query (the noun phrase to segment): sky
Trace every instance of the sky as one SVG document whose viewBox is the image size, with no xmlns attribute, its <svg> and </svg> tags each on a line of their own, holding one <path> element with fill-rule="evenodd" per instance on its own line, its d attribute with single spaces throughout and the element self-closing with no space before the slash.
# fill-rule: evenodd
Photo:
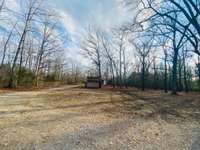
<svg viewBox="0 0 200 150">
<path fill-rule="evenodd" d="M 63 25 L 69 33 L 70 36 L 72 37 L 73 41 L 77 41 L 79 39 L 75 38 L 80 35 L 83 29 L 89 26 L 90 25 L 95 26 L 101 29 L 106 30 L 112 27 L 114 27 L 121 24 L 126 21 L 127 21 L 127 17 L 126 11 L 123 6 L 121 0 L 46 0 L 51 2 L 52 7 L 58 12 L 61 17 L 61 21 Z M 67 53 L 67 57 L 72 58 L 76 60 L 80 60 L 84 63 L 82 64 L 87 64 L 86 60 L 83 59 L 80 53 L 81 53 L 78 47 L 77 46 L 72 44 L 68 49 Z M 76 56 L 76 58 L 73 57 Z"/>
<path fill-rule="evenodd" d="M 46 0 L 46 1 L 53 9 L 57 11 L 60 17 L 60 21 L 61 25 L 69 35 L 70 38 L 71 36 L 72 41 L 66 41 L 66 48 L 65 52 L 67 60 L 68 59 L 70 59 L 85 66 L 89 65 L 91 63 L 88 60 L 83 57 L 82 52 L 77 44 L 81 42 L 80 39 L 80 35 L 82 34 L 82 30 L 90 25 L 94 26 L 93 25 L 105 30 L 116 26 L 122 24 L 127 21 L 130 21 L 132 14 L 123 6 L 122 1 L 124 0 Z M 6 0 L 8 6 L 11 10 L 15 10 L 19 9 L 19 1 L 21 0 Z M 133 12 L 134 14 L 134 9 Z"/>
<path fill-rule="evenodd" d="M 90 26 L 94 26 L 103 30 L 106 30 L 110 28 L 115 27 L 119 25 L 128 20 L 127 13 L 125 9 L 122 4 L 122 0 L 46 0 L 47 3 L 59 14 L 60 18 L 60 23 L 64 30 L 62 31 L 67 31 L 67 32 L 69 36 L 72 40 L 72 43 L 70 40 L 66 45 L 68 46 L 66 52 L 66 57 L 70 58 L 78 62 L 78 61 L 82 63 L 83 64 L 88 64 L 81 54 L 80 48 L 75 44 L 80 43 L 80 36 L 82 33 L 83 29 L 88 27 L 90 24 Z M 7 0 L 6 3 L 8 7 L 12 10 L 16 10 L 20 9 L 20 0 Z"/>
<path fill-rule="evenodd" d="M 69 27 L 71 31 L 71 32 L 79 30 L 79 28 L 90 25 L 95 25 L 101 28 L 106 28 L 115 25 L 119 24 L 124 21 L 124 17 L 125 13 L 124 9 L 121 4 L 121 0 L 49 0 L 54 8 L 58 10 L 62 16 L 64 20 L 63 23 Z"/>
</svg>

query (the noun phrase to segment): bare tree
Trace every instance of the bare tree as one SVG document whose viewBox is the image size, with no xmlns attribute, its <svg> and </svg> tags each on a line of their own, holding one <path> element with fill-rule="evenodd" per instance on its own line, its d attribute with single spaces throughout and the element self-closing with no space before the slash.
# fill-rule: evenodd
<svg viewBox="0 0 200 150">
<path fill-rule="evenodd" d="M 188 91 L 189 93 L 189 84 L 188 73 L 187 60 L 190 58 L 192 58 L 192 55 L 189 53 L 187 45 L 186 47 L 184 46 L 182 51 L 181 54 L 182 58 L 183 70 L 184 86 L 186 94 Z"/>
<path fill-rule="evenodd" d="M 141 63 L 141 88 L 143 92 L 145 89 L 145 78 L 146 72 L 149 68 L 151 63 L 150 56 L 151 51 L 152 51 L 153 42 L 152 38 L 149 42 L 147 39 L 139 39 L 139 41 L 133 41 L 132 44 L 134 45 L 137 56 L 138 56 Z"/>
<path fill-rule="evenodd" d="M 198 57 L 198 61 L 196 65 L 197 71 L 196 69 L 196 73 L 198 77 L 198 82 L 199 88 L 200 90 L 200 57 Z"/>
<path fill-rule="evenodd" d="M 1 67 L 4 63 L 5 59 L 8 46 L 10 40 L 13 34 L 13 32 L 15 28 L 16 24 L 15 24 L 11 30 L 4 44 L 3 49 L 3 57 L 2 55 Z"/>
<path fill-rule="evenodd" d="M 27 5 L 27 9 L 23 10 L 26 11 L 21 13 L 23 13 L 22 18 L 23 18 L 22 23 L 23 23 L 22 32 L 21 31 L 20 36 L 17 48 L 12 65 L 11 70 L 11 74 L 9 83 L 9 87 L 13 87 L 14 86 L 13 81 L 14 83 L 14 73 L 16 66 L 18 58 L 18 57 L 21 51 L 20 66 L 22 62 L 22 56 L 25 42 L 27 34 L 31 31 L 32 23 L 34 19 L 37 15 L 39 15 L 42 3 L 42 0 L 29 0 L 25 2 Z"/>
<path fill-rule="evenodd" d="M 112 77 L 112 84 L 115 89 L 116 84 L 115 73 L 115 68 L 114 64 L 116 64 L 115 60 L 114 59 L 114 54 L 111 49 L 112 49 L 111 42 L 109 42 L 110 40 L 106 37 L 104 33 L 102 33 L 101 36 L 101 40 L 103 48 L 105 52 L 104 55 L 108 61 L 109 66 L 111 71 Z"/>
<path fill-rule="evenodd" d="M 2 1 L 0 0 L 0 13 L 5 19 L 1 25 L 6 29 L 6 35 L 2 41 L 2 49 L 1 53 L 2 55 L 1 66 L 3 65 L 2 71 L 5 67 L 8 71 L 6 78 L 6 86 L 10 87 L 14 87 L 18 85 L 28 85 L 33 85 L 35 79 L 36 86 L 41 75 L 41 79 L 46 79 L 50 76 L 56 75 L 60 80 L 63 73 L 64 74 L 62 65 L 61 64 L 61 56 L 63 56 L 63 50 L 67 48 L 63 44 L 63 39 L 67 38 L 63 36 L 66 32 L 61 32 L 60 28 L 62 25 L 56 12 L 52 9 L 50 9 L 49 5 L 43 0 L 22 0 L 18 1 L 20 9 L 11 10 L 5 0 Z M 2 13 L 4 2 L 6 7 Z M 5 32 L 3 29 L 1 32 Z M 15 24 L 12 22 L 16 22 Z M 29 82 L 28 84 L 25 82 Z M 50 73 L 51 75 L 47 74 Z"/>
<path fill-rule="evenodd" d="M 124 48 L 122 53 L 123 57 L 123 81 L 125 88 L 128 88 L 127 81 L 127 66 L 128 64 L 126 58 L 127 58 L 126 53 L 126 48 Z"/>
<path fill-rule="evenodd" d="M 38 47 L 39 45 L 38 51 L 36 56 L 35 71 L 35 85 L 38 86 L 38 83 L 39 73 L 44 66 L 45 66 L 44 62 L 47 57 L 51 56 L 51 54 L 58 52 L 60 47 L 58 42 L 57 39 L 59 38 L 58 35 L 55 35 L 56 26 L 57 26 L 56 18 L 56 14 L 51 14 L 53 13 L 46 12 L 44 16 L 42 17 L 41 22 L 41 27 L 40 27 L 38 32 L 40 33 L 41 37 L 38 41 L 39 43 Z M 48 64 L 48 61 L 47 62 Z"/>
<path fill-rule="evenodd" d="M 118 51 L 119 55 L 118 53 L 119 61 L 119 85 L 121 89 L 125 80 L 124 81 L 124 77 L 126 76 L 126 59 L 125 54 L 126 48 L 127 32 L 127 31 L 120 27 L 120 28 L 113 29 L 115 30 L 113 32 L 114 36 L 114 40 L 115 38 L 114 42 L 116 46 L 115 47 L 116 51 Z"/>
<path fill-rule="evenodd" d="M 186 38 L 187 38 L 193 48 L 193 51 L 199 55 L 200 55 L 199 46 L 200 28 L 200 24 L 198 20 L 200 13 L 200 6 L 199 8 L 200 2 L 197 0 L 180 0 L 182 1 L 176 0 L 163 0 L 159 1 L 155 0 L 138 0 L 139 2 L 139 6 L 141 6 L 136 17 L 137 23 L 141 25 L 149 21 L 150 20 L 158 19 L 162 20 L 163 19 L 170 20 L 176 23 L 176 29 L 178 33 Z M 127 0 L 128 4 L 133 4 L 134 1 L 130 0 Z M 175 12 L 178 16 L 182 16 L 178 18 L 175 14 L 174 16 Z M 148 13 L 145 12 L 149 12 L 149 15 L 144 15 Z"/>
<path fill-rule="evenodd" d="M 158 37 L 171 39 L 170 40 L 169 44 L 171 45 L 171 49 L 173 50 L 172 63 L 173 64 L 172 71 L 172 93 L 176 95 L 177 89 L 177 74 L 178 60 L 179 52 L 180 48 L 184 45 L 186 41 L 188 41 L 195 47 L 197 43 L 197 40 L 195 36 L 191 36 L 190 30 L 191 24 L 191 22 L 188 22 L 182 26 L 177 22 L 177 20 L 181 20 L 182 18 L 179 11 L 175 8 L 165 1 L 160 1 L 162 2 L 158 5 L 157 1 L 151 0 L 140 0 L 141 8 L 142 8 L 138 13 L 135 20 L 135 24 L 139 24 L 141 27 L 143 32 L 145 31 Z M 152 14 L 148 15 L 145 15 L 145 12 L 149 12 Z M 165 13 L 167 13 L 167 17 L 166 15 Z M 146 24 L 148 21 L 148 25 Z M 140 16 L 143 15 L 143 17 Z"/>
<path fill-rule="evenodd" d="M 84 55 L 88 58 L 90 59 L 97 69 L 99 79 L 103 78 L 102 77 L 102 55 L 101 42 L 100 33 L 97 29 L 89 27 L 88 31 L 87 29 L 87 34 L 83 41 L 81 45 L 81 49 L 84 51 Z M 99 87 L 103 86 L 101 85 L 101 81 L 99 81 Z"/>
<path fill-rule="evenodd" d="M 172 39 L 173 55 L 173 62 L 172 77 L 172 94 L 176 94 L 177 92 L 177 67 L 178 61 L 179 51 L 182 46 L 183 46 L 184 42 L 185 33 L 187 28 L 185 29 L 184 34 L 181 34 L 181 36 L 177 30 L 177 24 L 174 20 L 170 20 L 172 21 L 171 24 L 172 22 L 171 26 L 170 23 L 166 25 L 169 25 L 171 27 L 172 31 Z M 189 27 L 190 23 L 186 26 Z M 178 17 L 176 13 L 175 15 L 177 17 Z"/>
<path fill-rule="evenodd" d="M 164 55 L 164 85 L 165 93 L 168 93 L 168 65 L 167 67 L 168 55 L 167 50 L 163 45 Z"/>
</svg>

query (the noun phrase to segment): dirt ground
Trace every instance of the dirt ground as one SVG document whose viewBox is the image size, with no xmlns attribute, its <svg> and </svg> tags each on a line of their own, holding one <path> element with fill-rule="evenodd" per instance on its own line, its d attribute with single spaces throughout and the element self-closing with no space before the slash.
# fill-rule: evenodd
<svg viewBox="0 0 200 150">
<path fill-rule="evenodd" d="M 165 94 L 159 91 L 148 91 L 144 93 L 136 89 L 132 89 L 121 91 L 108 89 L 110 88 L 96 90 L 92 89 L 86 89 L 75 86 L 66 86 L 58 88 L 48 89 L 39 91 L 11 92 L 0 92 L 0 150 L 200 150 L 200 94 L 194 93 L 186 94 L 182 94 L 178 96 L 172 96 L 169 94 Z"/>
</svg>

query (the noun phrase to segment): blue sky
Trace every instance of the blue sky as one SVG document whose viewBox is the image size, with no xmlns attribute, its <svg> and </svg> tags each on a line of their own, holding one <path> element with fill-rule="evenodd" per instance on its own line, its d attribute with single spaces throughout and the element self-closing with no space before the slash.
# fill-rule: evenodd
<svg viewBox="0 0 200 150">
<path fill-rule="evenodd" d="M 121 2 L 122 0 L 46 0 L 47 3 L 54 8 L 59 15 L 62 28 L 60 29 L 63 31 L 67 31 L 68 35 L 75 41 L 80 44 L 80 40 L 79 36 L 80 36 L 82 32 L 82 29 L 88 27 L 89 25 L 91 26 L 95 26 L 104 30 L 106 30 L 121 24 L 122 23 L 127 20 L 128 20 L 128 18 L 123 6 L 122 7 Z M 66 56 L 77 60 L 82 61 L 82 56 L 81 56 L 79 47 L 73 44 L 73 42 L 65 42 L 66 47 L 69 47 L 66 51 Z M 6 0 L 7 4 L 11 10 L 16 10 L 20 9 L 19 5 L 20 5 L 19 0 Z M 75 55 L 78 58 L 74 58 Z"/>
<path fill-rule="evenodd" d="M 101 28 L 106 28 L 117 25 L 124 21 L 125 17 L 124 16 L 125 14 L 124 10 L 120 4 L 120 0 L 50 0 L 53 6 L 63 14 L 66 20 L 65 24 L 70 26 L 71 30 L 77 30 L 77 28 L 85 27 L 86 26 L 91 25 L 95 25 Z"/>
<path fill-rule="evenodd" d="M 69 32 L 72 37 L 75 38 L 77 34 L 78 35 L 79 35 L 82 29 L 90 25 L 94 25 L 105 30 L 106 30 L 112 27 L 119 25 L 128 19 L 127 15 L 122 5 L 121 4 L 121 0 L 48 0 L 50 1 L 52 6 L 59 12 L 62 18 L 62 22 L 65 27 Z M 81 60 L 80 59 L 81 55 L 77 55 L 77 53 L 79 53 L 78 47 L 72 45 L 69 49 L 68 56 L 71 57 L 75 56 L 79 57 L 75 59 Z M 76 41 L 79 39 L 75 39 Z"/>
</svg>

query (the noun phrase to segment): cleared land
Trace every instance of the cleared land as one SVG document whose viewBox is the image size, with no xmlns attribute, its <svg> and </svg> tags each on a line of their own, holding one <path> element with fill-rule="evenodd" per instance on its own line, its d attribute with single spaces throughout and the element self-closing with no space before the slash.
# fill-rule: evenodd
<svg viewBox="0 0 200 150">
<path fill-rule="evenodd" d="M 174 97 L 169 94 L 165 94 L 159 91 L 148 91 L 143 93 L 136 89 L 132 89 L 121 91 L 109 89 L 90 90 L 74 86 L 59 87 L 61 88 L 47 89 L 41 91 L 11 92 L 6 91 L 0 92 L 0 150 L 19 150 L 23 149 L 28 150 L 72 150 L 80 150 L 78 149 L 91 150 L 97 149 L 104 150 L 124 150 L 128 149 L 145 150 L 200 150 L 200 94 L 195 93 L 183 94 Z"/>
</svg>

